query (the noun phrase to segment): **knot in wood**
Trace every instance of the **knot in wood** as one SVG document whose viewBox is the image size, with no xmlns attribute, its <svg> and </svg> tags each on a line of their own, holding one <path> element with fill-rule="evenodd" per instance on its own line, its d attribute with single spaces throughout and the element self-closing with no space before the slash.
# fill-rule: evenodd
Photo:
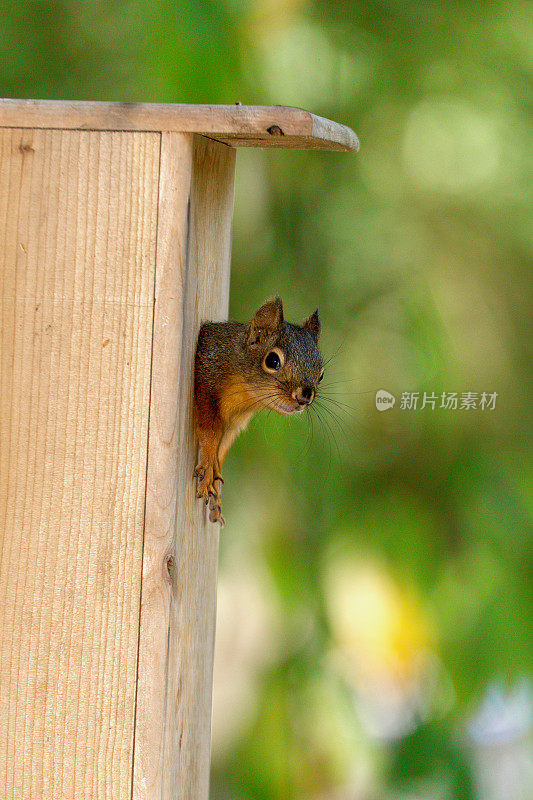
<svg viewBox="0 0 533 800">
<path fill-rule="evenodd" d="M 165 564 L 166 572 L 168 580 L 172 582 L 174 574 L 175 566 L 175 559 L 172 554 L 168 554 L 165 560 Z"/>
</svg>

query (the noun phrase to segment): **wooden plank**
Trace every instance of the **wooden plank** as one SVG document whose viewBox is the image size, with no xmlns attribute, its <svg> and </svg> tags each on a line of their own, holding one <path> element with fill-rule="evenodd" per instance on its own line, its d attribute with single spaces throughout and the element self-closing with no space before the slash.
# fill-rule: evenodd
<svg viewBox="0 0 533 800">
<path fill-rule="evenodd" d="M 5 130 L 0 131 L 0 700 L 0 799 L 7 800 L 74 798 L 125 800 L 131 797 L 131 783 L 149 401 L 160 135 L 152 133 Z"/>
<path fill-rule="evenodd" d="M 169 677 L 165 748 L 163 798 L 167 800 L 207 800 L 209 785 L 212 683 L 216 608 L 216 581 L 218 561 L 219 527 L 209 522 L 207 509 L 196 499 L 196 482 L 191 478 L 177 515 L 177 531 L 182 532 L 178 540 L 175 590 L 169 652 Z M 226 320 L 228 315 L 231 255 L 231 231 L 234 192 L 235 150 L 195 135 L 190 213 L 188 285 L 185 307 L 185 329 L 187 337 L 182 366 L 183 382 L 183 423 L 188 446 L 183 476 L 188 477 L 198 460 L 197 438 L 193 433 L 193 368 L 197 337 L 201 323 L 207 320 Z"/>
<path fill-rule="evenodd" d="M 196 499 L 192 475 L 198 454 L 193 428 L 193 367 L 197 333 L 203 319 L 227 319 L 235 150 L 204 138 L 165 132 L 162 137 L 152 379 L 143 569 L 133 787 L 133 800 L 207 800 L 208 794 L 212 675 L 218 546 L 218 527 L 208 522 L 206 510 Z"/>
<path fill-rule="evenodd" d="M 154 334 L 151 391 L 149 446 L 146 493 L 145 529 L 143 555 L 142 599 L 141 603 L 133 781 L 133 797 L 137 800 L 161 797 L 167 685 L 170 608 L 172 600 L 172 575 L 175 562 L 176 514 L 180 493 L 190 484 L 190 477 L 181 474 L 180 433 L 180 390 L 184 324 L 184 297 L 186 289 L 187 251 L 192 164 L 192 136 L 183 134 L 162 133 L 161 150 L 154 320 Z"/>
<path fill-rule="evenodd" d="M 336 150 L 358 150 L 360 144 L 355 134 L 350 128 L 323 118 L 301 109 L 281 106 L 211 105 L 129 103 L 2 99 L 0 103 L 0 126 L 18 127 L 108 130 L 142 130 L 198 133 L 226 143 L 234 147 L 244 146 Z"/>
</svg>

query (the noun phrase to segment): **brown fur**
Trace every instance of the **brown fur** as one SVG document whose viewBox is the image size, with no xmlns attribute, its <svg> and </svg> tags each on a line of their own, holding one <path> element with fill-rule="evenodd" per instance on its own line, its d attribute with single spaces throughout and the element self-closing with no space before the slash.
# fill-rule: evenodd
<svg viewBox="0 0 533 800">
<path fill-rule="evenodd" d="M 305 391 L 313 398 L 323 369 L 322 361 L 317 345 L 320 329 L 318 310 L 300 326 L 284 322 L 281 299 L 277 297 L 259 307 L 251 323 L 205 323 L 200 329 L 195 362 L 195 396 L 196 428 L 202 451 L 202 459 L 195 469 L 195 474 L 199 479 L 197 495 L 210 505 L 210 520 L 224 524 L 221 509 L 220 486 L 222 482 L 221 468 L 228 451 L 237 434 L 245 428 L 254 412 L 267 407 L 282 413 L 301 409 L 302 395 Z M 284 356 L 283 367 L 274 375 L 265 370 L 264 358 L 274 348 Z"/>
</svg>

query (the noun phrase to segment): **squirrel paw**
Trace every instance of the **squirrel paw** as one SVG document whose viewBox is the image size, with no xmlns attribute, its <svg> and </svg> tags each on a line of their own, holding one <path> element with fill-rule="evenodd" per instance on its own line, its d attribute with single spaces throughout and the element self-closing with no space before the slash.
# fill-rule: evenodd
<svg viewBox="0 0 533 800">
<path fill-rule="evenodd" d="M 209 506 L 210 513 L 209 518 L 211 522 L 217 522 L 223 527 L 225 522 L 221 512 L 221 495 L 217 483 L 224 483 L 220 473 L 220 469 L 217 462 L 210 463 L 206 461 L 202 461 L 194 470 L 194 476 L 199 478 L 196 497 L 204 500 L 205 504 Z"/>
<path fill-rule="evenodd" d="M 214 523 L 218 522 L 222 528 L 225 524 L 224 516 L 222 516 L 220 503 L 216 503 L 212 497 L 209 503 L 209 507 L 210 511 L 209 516 L 210 521 Z"/>
</svg>

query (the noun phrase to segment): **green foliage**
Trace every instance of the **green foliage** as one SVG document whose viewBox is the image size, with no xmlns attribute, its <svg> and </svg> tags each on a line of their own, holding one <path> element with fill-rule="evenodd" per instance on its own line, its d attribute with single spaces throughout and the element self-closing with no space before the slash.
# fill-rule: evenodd
<svg viewBox="0 0 533 800">
<path fill-rule="evenodd" d="M 352 126 L 361 138 L 360 154 L 254 151 L 238 153 L 230 315 L 245 320 L 262 300 L 278 291 L 284 299 L 287 318 L 299 320 L 320 305 L 327 363 L 322 400 L 307 419 L 257 418 L 234 446 L 227 463 L 221 582 L 237 553 L 250 572 L 260 567 L 265 583 L 259 594 L 279 620 L 256 647 L 268 653 L 234 681 L 253 685 L 241 723 L 218 750 L 215 690 L 213 798 L 240 800 L 332 798 L 346 786 L 350 797 L 393 798 L 413 789 L 422 798 L 473 799 L 472 754 L 458 733 L 490 681 L 529 675 L 532 660 L 531 301 L 531 128 L 526 101 L 530 88 L 531 3 L 518 2 L 457 2 L 281 0 L 143 3 L 29 0 L 0 6 L 0 91 L 2 96 L 299 105 Z M 401 410 L 401 392 L 464 392 L 499 392 L 495 410 Z M 390 691 L 386 679 L 417 708 L 414 718 L 385 745 L 376 725 L 380 692 Z M 354 605 L 354 627 L 339 617 L 352 580 L 368 594 L 368 606 Z M 395 409 L 377 413 L 373 397 L 381 387 L 397 396 Z M 364 661 L 384 671 L 376 695 Z"/>
<path fill-rule="evenodd" d="M 456 741 L 453 732 L 444 725 L 426 724 L 418 727 L 415 732 L 401 740 L 395 748 L 391 760 L 390 768 L 393 779 L 400 787 L 411 788 L 421 786 L 430 789 L 432 797 L 439 797 L 442 791 L 443 775 L 445 786 L 445 796 L 455 800 L 475 800 L 475 789 L 468 765 L 468 755 L 464 747 Z"/>
</svg>

